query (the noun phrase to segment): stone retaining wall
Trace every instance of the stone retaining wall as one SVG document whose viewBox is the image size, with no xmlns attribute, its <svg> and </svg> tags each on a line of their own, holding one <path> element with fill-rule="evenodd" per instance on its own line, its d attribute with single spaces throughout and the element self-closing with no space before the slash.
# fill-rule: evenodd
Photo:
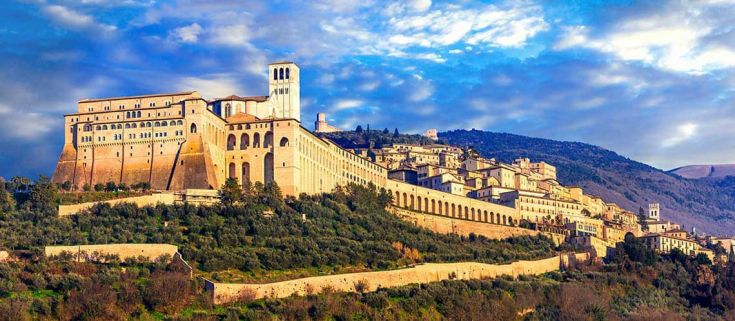
<svg viewBox="0 0 735 321">
<path fill-rule="evenodd" d="M 65 205 L 59 205 L 58 210 L 58 216 L 67 216 L 76 214 L 80 212 L 88 210 L 98 203 L 104 203 L 113 206 L 122 203 L 133 203 L 140 207 L 147 206 L 154 206 L 160 203 L 169 205 L 174 204 L 175 196 L 173 193 L 155 193 L 155 194 L 131 197 L 95 202 L 89 202 L 77 204 Z"/>
<path fill-rule="evenodd" d="M 94 253 L 105 255 L 116 255 L 122 260 L 129 258 L 133 258 L 144 257 L 149 260 L 152 261 L 164 255 L 167 255 L 173 258 L 178 250 L 177 246 L 166 244 L 106 244 L 102 245 L 85 245 L 63 246 L 47 246 L 45 249 L 45 254 L 47 257 L 56 256 L 66 252 L 76 256 L 82 261 Z"/>
<path fill-rule="evenodd" d="M 212 294 L 214 304 L 220 304 L 236 301 L 244 297 L 252 299 L 267 298 L 281 298 L 297 295 L 315 294 L 327 289 L 337 292 L 355 292 L 357 283 L 361 283 L 365 291 L 374 291 L 379 288 L 396 287 L 410 284 L 435 282 L 450 279 L 484 279 L 507 275 L 515 277 L 522 275 L 540 274 L 559 270 L 577 261 L 586 261 L 590 256 L 586 253 L 562 255 L 535 261 L 521 261 L 499 265 L 470 262 L 454 263 L 435 263 L 419 265 L 411 268 L 387 271 L 367 272 L 312 277 L 265 284 L 247 284 L 217 283 L 206 280 L 205 287 Z"/>
</svg>

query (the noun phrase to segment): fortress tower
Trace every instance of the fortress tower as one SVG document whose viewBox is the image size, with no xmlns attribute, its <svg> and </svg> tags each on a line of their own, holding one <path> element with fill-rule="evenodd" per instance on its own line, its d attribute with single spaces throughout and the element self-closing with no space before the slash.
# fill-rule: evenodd
<svg viewBox="0 0 735 321">
<path fill-rule="evenodd" d="M 657 221 L 661 220 L 660 219 L 660 204 L 658 203 L 652 203 L 648 205 L 648 220 Z"/>
<path fill-rule="evenodd" d="M 300 72 L 299 68 L 295 63 L 286 61 L 269 64 L 269 92 L 272 110 L 269 114 L 277 118 L 290 118 L 300 121 Z"/>
</svg>

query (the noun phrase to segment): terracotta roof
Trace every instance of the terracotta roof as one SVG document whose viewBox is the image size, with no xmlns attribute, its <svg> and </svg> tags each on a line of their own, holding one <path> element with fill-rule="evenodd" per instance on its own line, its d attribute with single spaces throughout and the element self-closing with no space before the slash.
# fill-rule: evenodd
<svg viewBox="0 0 735 321">
<path fill-rule="evenodd" d="M 226 97 L 220 98 L 216 98 L 212 101 L 236 100 L 243 101 L 250 101 L 263 102 L 267 100 L 269 96 L 251 96 L 243 97 L 235 95 L 231 95 Z"/>
<path fill-rule="evenodd" d="M 153 94 L 141 95 L 129 96 L 125 96 L 105 98 L 87 98 L 79 100 L 78 102 L 94 102 L 98 101 L 117 100 L 127 99 L 142 98 L 146 98 L 166 96 L 172 96 L 191 95 L 197 91 L 186 91 L 184 92 L 169 93 Z"/>
<path fill-rule="evenodd" d="M 276 61 L 278 62 L 269 63 L 269 65 L 280 64 L 288 64 L 286 63 L 294 64 L 293 62 L 289 61 Z"/>
<path fill-rule="evenodd" d="M 260 120 L 258 117 L 248 114 L 240 112 L 226 119 L 227 123 L 243 123 L 252 122 Z"/>
</svg>

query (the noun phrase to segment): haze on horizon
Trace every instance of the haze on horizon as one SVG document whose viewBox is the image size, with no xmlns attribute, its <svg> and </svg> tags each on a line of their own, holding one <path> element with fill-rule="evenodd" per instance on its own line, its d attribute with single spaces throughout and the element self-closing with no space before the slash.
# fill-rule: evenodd
<svg viewBox="0 0 735 321">
<path fill-rule="evenodd" d="M 199 90 L 205 98 L 267 94 L 266 63 L 285 59 L 297 62 L 302 70 L 302 121 L 310 129 L 316 112 L 326 112 L 332 124 L 349 130 L 360 124 L 417 133 L 429 128 L 444 130 L 472 128 L 553 139 L 589 142 L 665 170 L 689 164 L 735 163 L 735 33 L 735 0 L 635 2 L 631 1 L 595 1 L 573 2 L 513 1 L 448 3 L 423 0 L 388 3 L 369 0 L 282 1 L 244 4 L 237 1 L 153 1 L 149 0 L 11 1 L 1 4 L 0 17 L 6 23 L 0 29 L 0 146 L 0 176 L 51 174 L 62 147 L 63 114 L 75 112 L 78 99 L 191 90 Z"/>
</svg>

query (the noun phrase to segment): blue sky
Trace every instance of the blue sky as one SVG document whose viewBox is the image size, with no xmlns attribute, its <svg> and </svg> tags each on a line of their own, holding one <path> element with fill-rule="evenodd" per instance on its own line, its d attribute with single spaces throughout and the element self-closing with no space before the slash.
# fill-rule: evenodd
<svg viewBox="0 0 735 321">
<path fill-rule="evenodd" d="M 255 1 L 164 1 L 142 0 L 21 1 L 5 0 L 0 5 L 0 147 L 0 176 L 51 174 L 62 146 L 63 114 L 75 111 L 77 99 L 197 89 L 206 99 L 228 95 L 263 95 L 267 93 L 266 63 L 285 59 L 297 62 L 302 69 L 302 121 L 310 129 L 316 112 L 324 111 L 333 124 L 347 129 L 368 122 L 372 128 L 397 127 L 404 132 L 421 132 L 427 128 L 449 129 L 472 128 L 596 144 L 663 169 L 698 163 L 735 163 L 735 0 L 663 1 L 506 1 L 492 2 L 423 0 L 391 2 L 367 0 Z"/>
</svg>

